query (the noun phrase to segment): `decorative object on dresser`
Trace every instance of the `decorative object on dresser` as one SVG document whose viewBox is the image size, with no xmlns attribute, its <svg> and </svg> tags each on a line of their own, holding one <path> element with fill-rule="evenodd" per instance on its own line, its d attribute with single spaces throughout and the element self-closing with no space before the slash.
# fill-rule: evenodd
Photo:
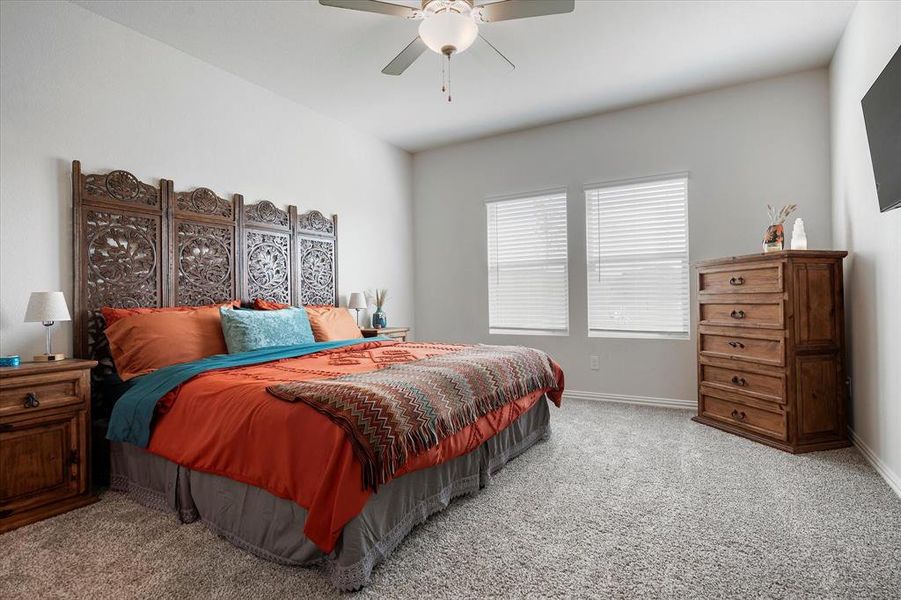
<svg viewBox="0 0 901 600">
<path fill-rule="evenodd" d="M 0 493 L 0 533 L 92 503 L 97 499 L 91 492 L 90 461 L 90 369 L 98 364 L 94 361 L 69 359 L 52 362 L 22 363 L 19 367 L 0 367 Z"/>
<path fill-rule="evenodd" d="M 846 429 L 846 397 L 842 260 L 848 252 L 790 250 L 699 262 L 698 377 L 698 413 L 694 420 L 793 453 L 836 448 L 850 445 Z"/>
<path fill-rule="evenodd" d="M 790 246 L 792 250 L 807 250 L 808 245 L 806 232 L 803 220 L 802 218 L 797 218 L 794 223 L 791 240 L 791 244 Z"/>
<path fill-rule="evenodd" d="M 783 207 L 777 212 L 769 203 L 767 206 L 769 219 L 770 223 L 765 233 L 763 241 L 763 252 L 769 252 L 780 251 L 784 249 L 784 222 L 797 208 L 796 204 L 787 205 Z"/>
<path fill-rule="evenodd" d="M 348 301 L 348 309 L 352 309 L 356 311 L 356 320 L 358 327 L 360 323 L 359 314 L 361 310 L 365 310 L 368 306 L 364 293 L 360 292 L 352 292 Z"/>
<path fill-rule="evenodd" d="M 41 322 L 45 327 L 45 346 L 46 350 L 45 354 L 33 356 L 35 361 L 57 361 L 65 359 L 65 355 L 60 353 L 54 354 L 51 349 L 51 328 L 56 321 L 69 321 L 71 318 L 63 292 L 55 291 L 51 292 L 32 292 L 26 309 L 25 322 Z"/>
<path fill-rule="evenodd" d="M 374 328 L 383 328 L 387 327 L 387 319 L 383 309 L 387 296 L 388 289 L 377 289 L 375 290 L 368 290 L 366 293 L 367 300 L 377 308 L 372 315 L 372 322 L 371 326 Z"/>
<path fill-rule="evenodd" d="M 406 341 L 410 327 L 383 327 L 381 328 L 362 328 L 361 331 L 364 338 L 380 336 L 386 336 L 399 341 Z"/>
</svg>

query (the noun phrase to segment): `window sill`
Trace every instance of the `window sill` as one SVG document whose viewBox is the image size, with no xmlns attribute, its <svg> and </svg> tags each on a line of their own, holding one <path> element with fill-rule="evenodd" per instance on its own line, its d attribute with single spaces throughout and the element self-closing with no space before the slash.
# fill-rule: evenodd
<svg viewBox="0 0 901 600">
<path fill-rule="evenodd" d="M 690 340 L 690 335 L 686 332 L 673 333 L 655 332 L 622 331 L 606 330 L 602 331 L 598 330 L 591 330 L 587 333 L 589 338 L 607 338 L 630 339 L 676 340 L 677 341 L 686 341 Z"/>
<path fill-rule="evenodd" d="M 544 330 L 538 329 L 516 329 L 494 328 L 489 328 L 489 335 L 517 335 L 540 336 L 569 336 L 569 331 Z"/>
</svg>

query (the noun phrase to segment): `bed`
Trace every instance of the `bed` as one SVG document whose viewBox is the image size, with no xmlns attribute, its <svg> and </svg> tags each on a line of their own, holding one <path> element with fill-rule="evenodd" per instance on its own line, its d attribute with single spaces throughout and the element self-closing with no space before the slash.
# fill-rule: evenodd
<svg viewBox="0 0 901 600">
<path fill-rule="evenodd" d="M 182 522 L 201 521 L 230 542 L 261 557 L 288 565 L 319 566 L 338 590 L 355 590 L 369 583 L 373 569 L 419 523 L 457 497 L 483 488 L 504 464 L 550 434 L 548 399 L 559 405 L 563 374 L 552 360 L 553 384 L 547 377 L 493 405 L 415 454 L 406 455 L 377 480 L 358 452 L 353 436 L 326 412 L 304 402 L 284 402 L 276 392 L 286 387 L 377 376 L 395 378 L 407 365 L 421 365 L 465 352 L 462 346 L 375 339 L 354 341 L 230 366 L 213 365 L 161 395 L 141 399 L 154 408 L 145 443 L 111 433 L 114 443 L 95 445 L 101 463 L 110 465 L 110 487 L 145 505 L 175 513 Z M 337 219 L 314 211 L 281 210 L 266 200 L 246 205 L 241 194 L 226 200 L 205 187 L 178 193 L 173 182 L 164 178 L 155 187 L 122 170 L 85 175 L 73 161 L 75 276 L 75 342 L 77 355 L 98 360 L 91 388 L 95 438 L 132 403 L 136 393 L 118 379 L 104 332 L 103 307 L 195 306 L 253 298 L 296 306 L 337 305 Z"/>
</svg>

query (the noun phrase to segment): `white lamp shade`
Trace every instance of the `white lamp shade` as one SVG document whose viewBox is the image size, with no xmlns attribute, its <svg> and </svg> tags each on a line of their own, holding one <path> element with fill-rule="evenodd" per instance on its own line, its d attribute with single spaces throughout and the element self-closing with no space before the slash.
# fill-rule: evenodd
<svg viewBox="0 0 901 600">
<path fill-rule="evenodd" d="M 57 291 L 51 292 L 32 292 L 27 307 L 25 317 L 25 322 L 69 321 L 71 318 L 63 292 Z"/>
<path fill-rule="evenodd" d="M 452 48 L 454 53 L 463 52 L 472 45 L 478 34 L 478 27 L 472 19 L 457 12 L 447 11 L 428 16 L 422 21 L 419 27 L 419 36 L 430 49 L 440 54 L 445 53 L 445 48 Z"/>
<path fill-rule="evenodd" d="M 355 292 L 350 295 L 348 302 L 348 309 L 367 309 L 367 303 L 364 294 L 360 292 Z"/>
</svg>

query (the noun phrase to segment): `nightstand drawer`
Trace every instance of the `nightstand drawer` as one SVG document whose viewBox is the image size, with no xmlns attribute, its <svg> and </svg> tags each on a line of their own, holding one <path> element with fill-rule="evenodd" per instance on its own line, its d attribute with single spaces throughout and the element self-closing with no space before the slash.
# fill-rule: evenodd
<svg viewBox="0 0 901 600">
<path fill-rule="evenodd" d="M 3 381 L 3 386 L 0 390 L 0 417 L 81 403 L 84 396 L 82 388 L 82 371 L 67 371 L 56 373 L 48 373 L 40 376 L 22 377 L 12 377 Z"/>
</svg>

